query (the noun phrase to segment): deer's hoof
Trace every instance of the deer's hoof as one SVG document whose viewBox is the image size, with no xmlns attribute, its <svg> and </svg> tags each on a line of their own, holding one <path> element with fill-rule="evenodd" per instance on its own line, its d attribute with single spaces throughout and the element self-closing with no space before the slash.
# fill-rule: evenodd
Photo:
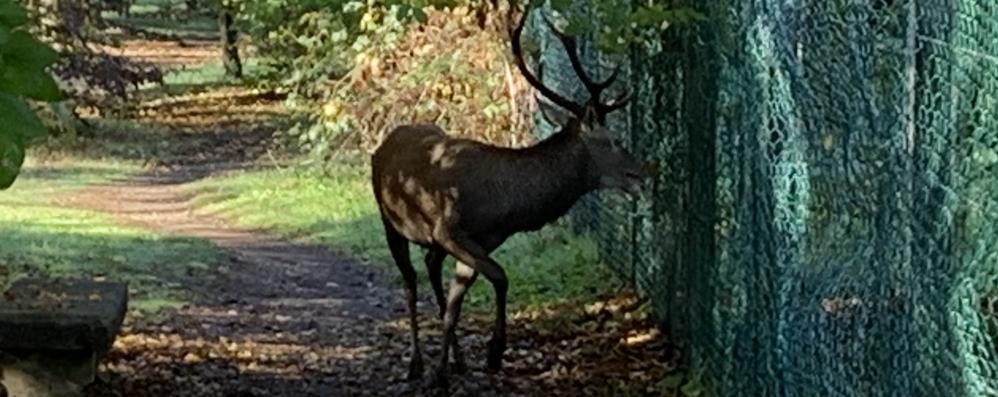
<svg viewBox="0 0 998 397">
<path fill-rule="evenodd" d="M 488 351 L 486 368 L 488 372 L 493 373 L 499 372 L 501 369 L 505 345 L 504 341 L 493 339 L 488 342 Z"/>
<path fill-rule="evenodd" d="M 447 389 L 449 385 L 449 381 L 446 369 L 440 368 L 433 372 L 434 374 L 427 385 L 429 388 L 436 389 Z"/>
<path fill-rule="evenodd" d="M 490 354 L 487 359 L 487 364 L 486 368 L 487 372 L 493 374 L 497 373 L 501 370 L 502 366 L 502 359 L 501 355 L 494 356 Z"/>
<path fill-rule="evenodd" d="M 421 356 L 414 356 L 410 363 L 409 367 L 408 380 L 412 381 L 422 378 L 424 368 Z"/>
</svg>

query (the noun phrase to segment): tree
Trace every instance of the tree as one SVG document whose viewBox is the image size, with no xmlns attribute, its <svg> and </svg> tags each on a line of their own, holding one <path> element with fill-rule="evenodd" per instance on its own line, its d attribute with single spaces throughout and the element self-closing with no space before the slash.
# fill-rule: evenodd
<svg viewBox="0 0 998 397">
<path fill-rule="evenodd" d="M 222 57 L 222 61 L 227 75 L 237 78 L 242 78 L 242 66 L 237 45 L 238 33 L 234 25 L 233 8 L 229 2 L 224 0 L 219 2 L 219 19 Z"/>
<path fill-rule="evenodd" d="M 24 160 L 26 147 L 32 140 L 45 134 L 47 130 L 37 116 L 29 107 L 25 99 L 49 102 L 60 100 L 62 95 L 56 83 L 46 68 L 58 61 L 58 54 L 51 48 L 33 37 L 25 28 L 29 20 L 27 11 L 12 0 L 0 0 L 0 189 L 7 189 L 12 185 L 18 175 Z"/>
<path fill-rule="evenodd" d="M 102 15 L 103 11 L 120 11 L 131 4 L 132 0 L 22 0 L 29 14 L 31 31 L 42 41 L 50 44 L 61 55 L 52 70 L 57 81 L 61 83 L 64 93 L 78 103 L 97 107 L 109 99 L 126 99 L 130 90 L 145 82 L 162 82 L 162 73 L 156 67 L 97 50 L 92 44 L 115 44 L 104 31 L 109 25 Z"/>
</svg>

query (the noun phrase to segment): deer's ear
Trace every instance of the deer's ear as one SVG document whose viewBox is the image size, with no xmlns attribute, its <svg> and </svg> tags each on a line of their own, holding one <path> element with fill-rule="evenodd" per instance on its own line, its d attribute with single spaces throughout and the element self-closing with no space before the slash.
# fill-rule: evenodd
<svg viewBox="0 0 998 397">
<path fill-rule="evenodd" d="M 548 122 L 558 127 L 565 127 L 569 125 L 575 117 L 572 113 L 552 105 L 546 101 L 538 99 L 538 104 L 542 114 L 547 121 Z"/>
</svg>

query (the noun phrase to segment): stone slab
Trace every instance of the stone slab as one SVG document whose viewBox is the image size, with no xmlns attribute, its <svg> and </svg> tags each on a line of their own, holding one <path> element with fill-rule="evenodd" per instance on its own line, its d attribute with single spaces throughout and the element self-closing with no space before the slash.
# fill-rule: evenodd
<svg viewBox="0 0 998 397">
<path fill-rule="evenodd" d="M 27 279 L 16 282 L 0 298 L 0 351 L 71 351 L 94 352 L 101 356 L 109 350 L 120 329 L 127 307 L 128 293 L 126 283 L 85 280 L 48 280 Z"/>
</svg>

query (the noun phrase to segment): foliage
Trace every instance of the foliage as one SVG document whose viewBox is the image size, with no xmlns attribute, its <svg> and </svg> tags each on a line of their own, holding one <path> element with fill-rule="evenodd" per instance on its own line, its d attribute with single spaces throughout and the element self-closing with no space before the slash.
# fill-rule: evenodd
<svg viewBox="0 0 998 397">
<path fill-rule="evenodd" d="M 351 156 L 343 159 L 326 172 L 304 169 L 294 169 L 246 172 L 199 182 L 192 187 L 196 206 L 232 219 L 242 225 L 269 230 L 288 237 L 327 244 L 358 258 L 384 266 L 392 266 L 370 189 L 368 168 Z M 552 226 L 535 233 L 516 236 L 497 251 L 496 257 L 506 268 L 512 286 L 510 301 L 517 305 L 532 305 L 559 299 L 590 298 L 613 288 L 614 275 L 599 260 L 595 244 L 588 238 L 576 236 L 564 226 Z M 494 309 L 491 287 L 487 283 L 476 283 L 469 293 L 466 307 L 486 311 Z M 412 246 L 412 257 L 418 264 L 422 258 L 420 250 Z M 446 278 L 453 267 L 445 264 Z M 429 291 L 428 284 L 423 283 L 422 290 Z M 398 272 L 389 272 L 397 278 Z"/>
<path fill-rule="evenodd" d="M 371 150 L 389 130 L 400 123 L 421 122 L 434 122 L 454 134 L 510 146 L 520 146 L 532 141 L 530 122 L 531 103 L 526 83 L 517 77 L 515 70 L 506 56 L 501 33 L 496 29 L 481 30 L 474 24 L 475 14 L 467 7 L 456 7 L 451 12 L 427 10 L 427 22 L 416 29 L 405 30 L 400 21 L 391 17 L 386 18 L 373 35 L 378 40 L 355 56 L 355 66 L 347 76 L 326 86 L 325 98 L 313 108 L 305 107 L 311 117 L 310 122 L 288 132 L 297 145 L 320 157 L 336 154 L 336 149 L 343 146 Z"/>
<path fill-rule="evenodd" d="M 55 101 L 61 98 L 59 90 L 51 76 L 44 69 L 58 60 L 57 54 L 49 47 L 35 39 L 23 28 L 29 19 L 25 9 L 11 0 L 2 0 L 0 4 L 0 124 L 5 127 L 0 129 L 0 189 L 7 189 L 15 180 L 24 161 L 26 145 L 33 139 L 46 133 L 46 129 L 37 116 L 24 101 L 25 98 L 42 101 Z"/>
<path fill-rule="evenodd" d="M 336 0 L 277 1 L 273 0 L 244 0 L 238 2 L 240 15 L 246 22 L 249 33 L 262 45 L 262 52 L 283 69 L 296 71 L 287 81 L 293 85 L 305 83 L 308 78 L 326 78 L 344 73 L 350 68 L 350 57 L 373 44 L 376 35 L 387 33 L 376 28 L 381 25 L 407 24 L 413 19 L 421 23 L 427 23 L 429 10 L 462 7 L 473 10 L 480 25 L 484 25 L 485 13 L 502 14 L 495 0 L 388 0 L 378 1 Z M 651 0 L 634 7 L 621 7 L 620 2 L 612 0 L 535 0 L 527 2 L 528 8 L 535 8 L 550 2 L 551 9 L 565 17 L 568 22 L 566 32 L 573 35 L 592 32 L 603 51 L 620 52 L 632 44 L 646 41 L 648 33 L 662 32 L 671 24 L 688 22 L 700 18 L 700 14 L 687 7 L 669 8 L 663 0 Z M 599 15 L 599 23 L 593 22 L 592 14 Z"/>
<path fill-rule="evenodd" d="M 513 147 L 529 143 L 533 102 L 528 88 L 508 59 L 507 5 L 487 0 L 405 1 L 312 1 L 290 2 L 266 0 L 241 1 L 240 16 L 260 48 L 264 63 L 270 67 L 282 87 L 291 92 L 291 102 L 304 116 L 305 121 L 286 133 L 287 142 L 312 154 L 314 158 L 327 160 L 342 147 L 370 149 L 396 124 L 415 122 L 435 122 L 452 133 Z M 603 50 L 619 52 L 662 30 L 670 24 L 694 19 L 698 15 L 686 8 L 672 9 L 653 1 L 632 9 L 609 1 L 586 0 L 585 7 L 571 7 L 572 2 L 552 1 L 550 5 L 557 14 L 567 17 L 566 31 L 572 34 L 594 32 Z M 594 25 L 586 12 L 598 12 L 606 21 L 598 27 Z M 528 5 L 535 8 L 543 2 L 533 1 Z"/>
<path fill-rule="evenodd" d="M 265 57 L 266 64 L 274 68 L 281 81 L 287 88 L 308 98 L 316 98 L 316 88 L 347 73 L 352 67 L 353 56 L 370 46 L 378 35 L 391 32 L 375 30 L 385 19 L 389 25 L 412 18 L 425 19 L 425 15 L 420 8 L 412 6 L 412 2 L 399 0 L 377 1 L 329 0 L 280 1 L 266 0 L 244 0 L 234 2 L 237 14 L 244 23 L 245 29 Z M 444 3 L 434 0 L 433 5 Z"/>
<path fill-rule="evenodd" d="M 621 1 L 611 0 L 549 0 L 550 8 L 566 22 L 561 28 L 566 33 L 572 36 L 590 34 L 601 51 L 617 55 L 634 45 L 640 45 L 648 49 L 653 49 L 660 45 L 662 34 L 670 25 L 683 24 L 702 19 L 703 15 L 689 7 L 670 7 L 671 2 L 660 0 L 644 1 L 633 7 L 621 6 Z M 530 1 L 530 7 L 538 7 L 546 1 Z"/>
<path fill-rule="evenodd" d="M 147 82 L 160 82 L 162 77 L 158 69 L 150 65 L 107 53 L 100 47 L 114 42 L 104 31 L 109 27 L 102 11 L 115 11 L 120 12 L 131 4 L 131 0 L 92 0 L 70 1 L 44 0 L 24 0 L 33 20 L 32 31 L 44 41 L 51 44 L 61 56 L 59 62 L 54 65 L 53 71 L 63 91 L 70 97 L 86 105 L 99 105 L 106 99 L 126 98 L 129 90 Z"/>
</svg>

